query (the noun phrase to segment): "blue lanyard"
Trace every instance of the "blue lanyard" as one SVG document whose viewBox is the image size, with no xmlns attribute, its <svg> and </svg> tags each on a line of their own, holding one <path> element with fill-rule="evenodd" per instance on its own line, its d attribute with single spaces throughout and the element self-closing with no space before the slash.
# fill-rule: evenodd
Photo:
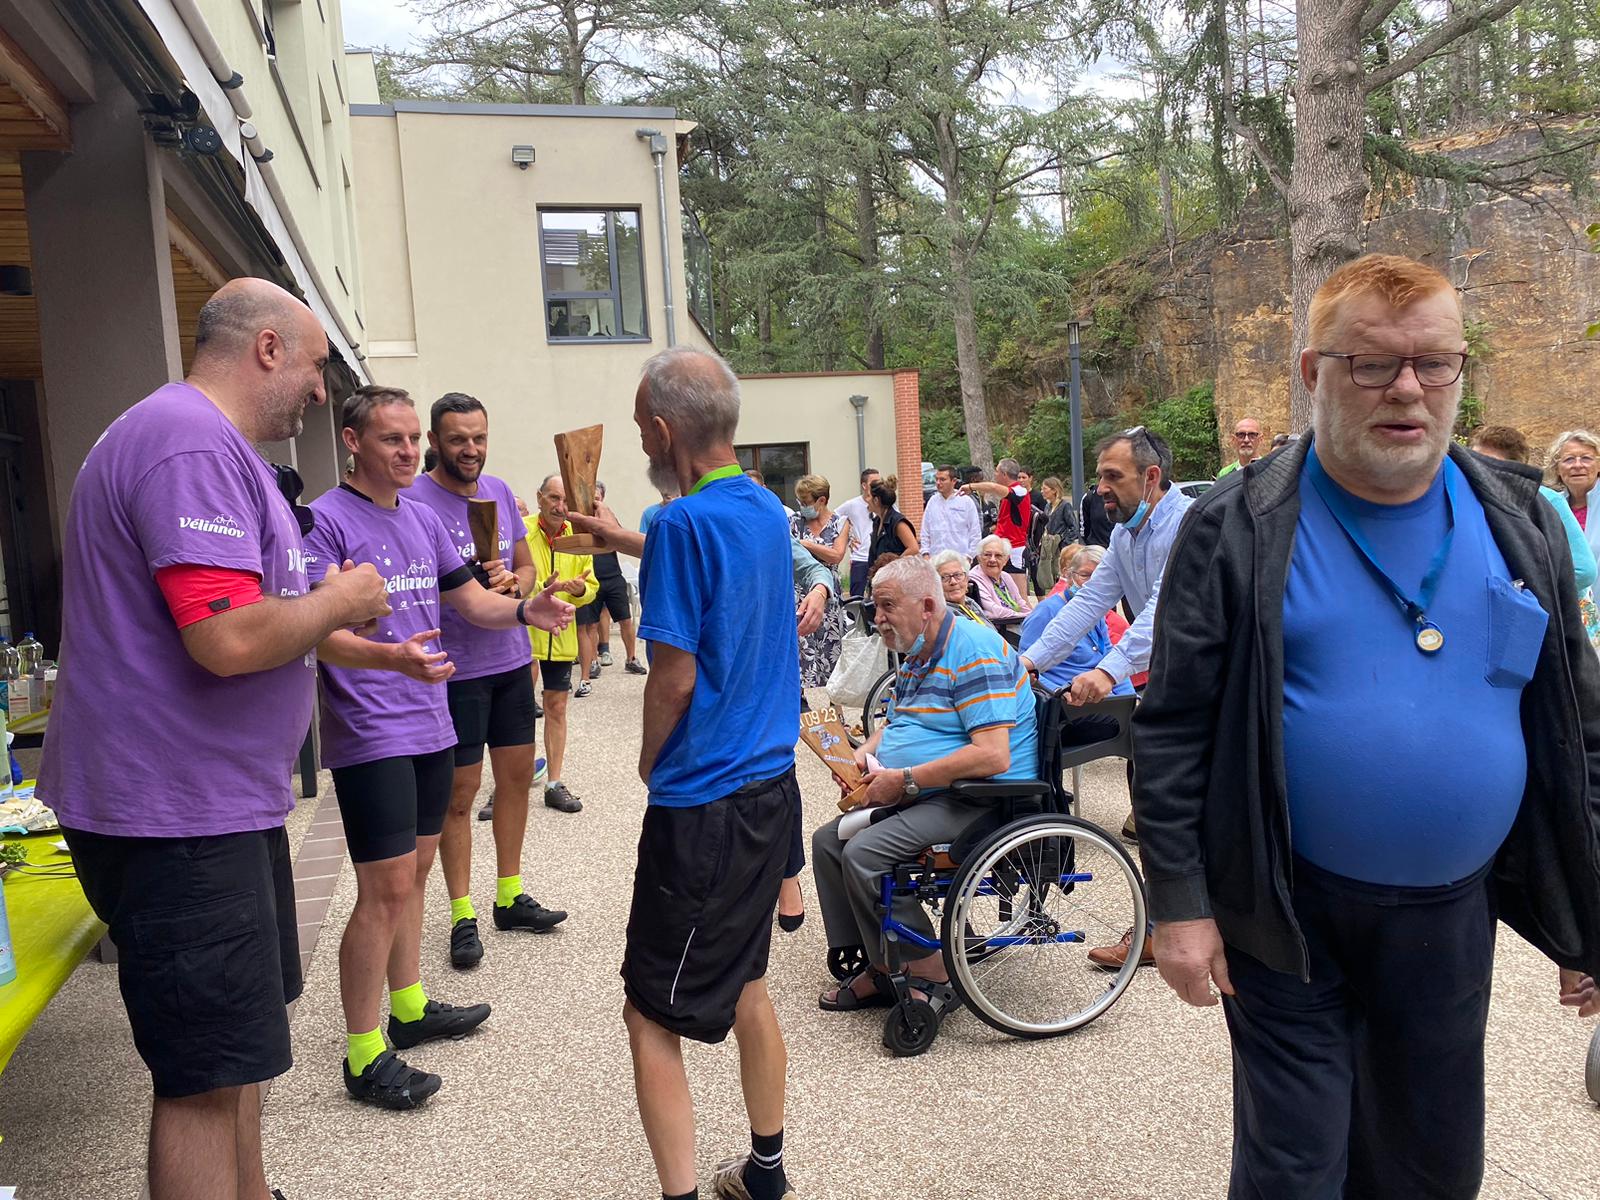
<svg viewBox="0 0 1600 1200">
<path fill-rule="evenodd" d="M 1352 544 L 1363 557 L 1376 575 L 1387 587 L 1403 613 L 1418 626 L 1419 631 L 1438 629 L 1426 616 L 1437 592 L 1453 541 L 1455 526 L 1454 514 L 1457 506 L 1458 469 L 1447 457 L 1442 465 L 1449 527 L 1439 547 L 1433 555 L 1415 598 L 1407 595 L 1378 562 L 1374 551 L 1357 524 L 1355 516 L 1343 494 L 1328 476 L 1313 451 L 1307 456 L 1306 471 L 1313 486 Z"/>
</svg>

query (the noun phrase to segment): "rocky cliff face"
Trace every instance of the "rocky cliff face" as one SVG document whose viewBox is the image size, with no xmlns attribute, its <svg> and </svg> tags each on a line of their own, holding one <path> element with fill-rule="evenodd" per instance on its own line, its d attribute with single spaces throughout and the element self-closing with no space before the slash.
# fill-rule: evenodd
<svg viewBox="0 0 1600 1200">
<path fill-rule="evenodd" d="M 1575 206 L 1567 187 L 1553 180 L 1538 186 L 1536 205 L 1474 189 L 1453 192 L 1431 183 L 1373 200 L 1366 229 L 1366 251 L 1406 254 L 1434 265 L 1460 287 L 1475 358 L 1468 371 L 1466 395 L 1480 406 L 1480 423 L 1516 425 L 1540 452 L 1565 428 L 1600 425 L 1600 342 L 1584 338 L 1585 327 L 1600 318 L 1600 255 L 1591 251 L 1581 231 L 1593 215 Z M 1231 449 L 1226 438 L 1239 416 L 1256 416 L 1272 434 L 1288 427 L 1288 380 L 1292 362 L 1288 242 L 1280 214 L 1264 208 L 1249 211 L 1233 229 L 1182 244 L 1170 259 L 1164 248 L 1117 264 L 1094 279 L 1085 304 L 1084 406 L 1100 418 L 1213 378 L 1225 460 Z M 1429 148 L 1471 157 L 1514 158 L 1532 135 L 1516 132 L 1503 136 L 1473 135 Z M 1031 380 L 997 381 L 997 408 L 1013 413 L 1048 391 Z M 1038 380 L 1065 378 L 1063 347 L 1050 347 L 1033 363 Z"/>
</svg>

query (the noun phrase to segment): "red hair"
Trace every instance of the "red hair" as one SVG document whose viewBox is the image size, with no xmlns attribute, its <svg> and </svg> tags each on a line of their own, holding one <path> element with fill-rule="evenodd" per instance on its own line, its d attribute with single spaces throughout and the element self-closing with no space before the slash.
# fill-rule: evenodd
<svg viewBox="0 0 1600 1200">
<path fill-rule="evenodd" d="M 1435 268 L 1402 256 L 1373 254 L 1354 260 L 1337 269 L 1318 289 L 1311 302 L 1308 315 L 1308 345 L 1314 349 L 1325 349 L 1341 305 L 1345 300 L 1375 294 L 1380 296 L 1393 308 L 1403 308 L 1441 292 L 1455 293 L 1454 285 Z"/>
</svg>

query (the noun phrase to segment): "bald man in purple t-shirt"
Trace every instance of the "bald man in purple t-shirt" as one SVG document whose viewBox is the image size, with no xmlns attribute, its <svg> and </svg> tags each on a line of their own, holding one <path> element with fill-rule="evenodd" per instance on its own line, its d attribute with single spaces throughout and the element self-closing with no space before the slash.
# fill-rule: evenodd
<svg viewBox="0 0 1600 1200">
<path fill-rule="evenodd" d="M 327 340 L 314 314 L 288 293 L 262 280 L 239 279 L 220 288 L 200 312 L 193 365 L 187 380 L 162 387 L 120 416 L 91 450 L 75 483 L 64 536 L 63 671 L 45 744 L 37 794 L 56 810 L 85 893 L 118 947 L 121 988 L 137 1048 L 151 1072 L 155 1094 L 149 1143 L 149 1194 L 155 1199 L 258 1200 L 267 1193 L 260 1156 L 259 1085 L 291 1066 L 287 1006 L 302 990 L 286 820 L 293 762 L 310 720 L 315 680 L 313 648 L 336 629 L 366 624 L 389 613 L 383 581 L 371 565 L 328 564 L 325 581 L 308 588 L 299 523 L 259 445 L 297 437 L 307 405 L 323 403 Z"/>
</svg>

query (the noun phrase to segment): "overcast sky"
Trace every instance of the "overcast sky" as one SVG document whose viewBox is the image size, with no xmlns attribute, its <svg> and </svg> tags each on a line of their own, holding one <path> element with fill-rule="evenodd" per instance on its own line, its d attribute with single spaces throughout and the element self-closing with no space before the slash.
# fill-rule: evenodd
<svg viewBox="0 0 1600 1200">
<path fill-rule="evenodd" d="M 346 42 L 350 47 L 400 49 L 410 45 L 418 27 L 417 19 L 406 9 L 403 0 L 342 0 L 343 26 Z"/>
</svg>

